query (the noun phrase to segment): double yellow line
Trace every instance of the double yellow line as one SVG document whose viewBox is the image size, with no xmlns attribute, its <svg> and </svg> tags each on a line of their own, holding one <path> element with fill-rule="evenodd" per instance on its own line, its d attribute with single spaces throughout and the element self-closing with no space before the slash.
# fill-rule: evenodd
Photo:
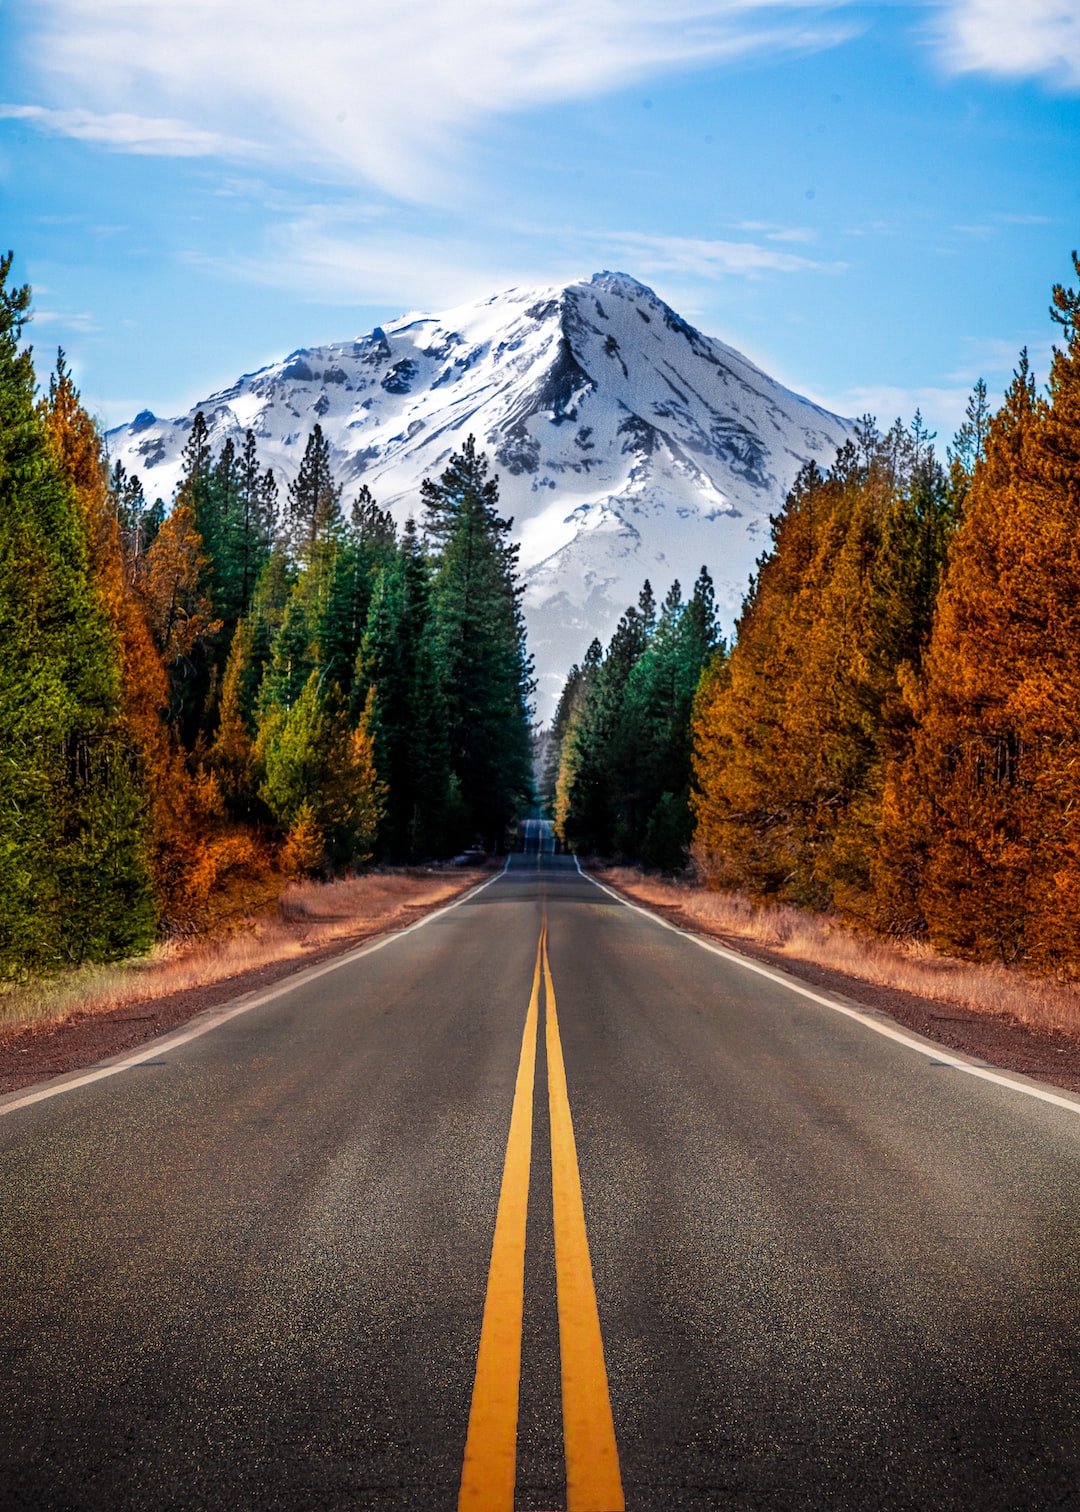
<svg viewBox="0 0 1080 1512">
<path fill-rule="evenodd" d="M 521 1355 L 526 1229 L 531 1158 L 535 1067 L 541 983 L 546 995 L 545 1031 L 552 1166 L 552 1192 L 560 1347 L 567 1512 L 623 1512 L 624 1502 L 582 1200 L 577 1158 L 547 945 L 546 916 L 541 929 L 531 994 L 523 1036 L 488 1279 L 458 1506 L 460 1512 L 513 1512 Z"/>
</svg>

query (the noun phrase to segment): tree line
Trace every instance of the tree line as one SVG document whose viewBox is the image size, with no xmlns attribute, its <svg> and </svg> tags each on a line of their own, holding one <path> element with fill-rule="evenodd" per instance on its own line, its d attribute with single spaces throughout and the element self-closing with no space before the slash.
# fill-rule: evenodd
<svg viewBox="0 0 1080 1512">
<path fill-rule="evenodd" d="M 172 506 L 147 502 L 139 479 L 109 460 L 61 355 L 46 394 L 38 398 L 30 350 L 20 344 L 31 291 L 10 285 L 11 254 L 0 265 L 0 975 L 138 953 L 164 931 L 189 931 L 272 892 L 275 876 L 333 873 L 378 859 L 404 863 L 438 857 L 474 843 L 497 849 L 532 790 L 530 727 L 531 668 L 525 646 L 517 556 L 486 459 L 470 437 L 439 478 L 422 483 L 419 525 L 412 518 L 400 532 L 363 486 L 346 512 L 319 425 L 310 434 L 296 478 L 281 497 L 273 472 L 259 467 L 254 434 L 214 452 L 202 413 L 194 417 Z"/>
<path fill-rule="evenodd" d="M 602 855 L 615 854 L 666 870 L 681 865 L 691 837 L 691 710 L 702 671 L 714 656 L 724 654 L 718 631 L 713 584 L 704 566 L 686 603 L 679 582 L 674 582 L 658 610 L 652 586 L 646 579 L 638 602 L 622 616 L 606 652 L 594 639 L 581 665 L 572 667 L 556 710 L 546 782 L 547 797 L 559 840 L 575 849 Z"/>
<path fill-rule="evenodd" d="M 1038 392 L 1024 352 L 1000 408 L 992 413 L 980 380 L 954 443 L 940 460 L 920 419 L 882 434 L 867 417 L 827 471 L 805 466 L 777 516 L 741 611 L 732 648 L 716 647 L 705 661 L 682 736 L 692 772 L 685 803 L 672 783 L 672 804 L 701 874 L 709 883 L 836 914 L 879 932 L 926 939 L 954 953 L 1073 973 L 1080 951 L 1080 293 L 1058 284 L 1050 311 L 1061 332 L 1044 395 Z M 685 845 L 663 854 L 646 837 L 640 804 L 652 802 L 656 789 L 631 774 L 655 762 L 655 725 L 634 715 L 613 714 L 609 687 L 631 686 L 617 669 L 632 641 L 634 669 L 648 656 L 647 611 L 638 608 L 620 627 L 605 658 L 595 646 L 565 691 L 554 810 L 565 840 L 579 848 L 673 865 Z"/>
</svg>

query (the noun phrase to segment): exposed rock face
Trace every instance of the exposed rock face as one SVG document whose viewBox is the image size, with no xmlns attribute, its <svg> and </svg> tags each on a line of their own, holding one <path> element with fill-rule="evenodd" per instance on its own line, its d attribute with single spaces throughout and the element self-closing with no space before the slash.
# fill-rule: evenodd
<svg viewBox="0 0 1080 1512">
<path fill-rule="evenodd" d="M 703 562 L 716 580 L 718 600 L 730 619 L 768 534 L 768 521 L 806 459 L 828 466 L 852 425 L 787 390 L 722 341 L 702 335 L 635 279 L 621 273 L 604 273 L 566 287 L 514 289 L 437 316 L 408 315 L 355 341 L 297 352 L 202 402 L 213 443 L 254 430 L 262 461 L 291 480 L 316 420 L 327 436 L 346 500 L 361 482 L 401 521 L 419 509 L 419 480 L 439 473 L 451 452 L 472 432 L 499 472 L 503 509 L 513 517 L 527 583 L 525 611 L 539 678 L 538 711 L 548 717 L 566 671 L 595 634 L 605 639 L 647 575 L 660 597 L 676 576 L 687 590 Z M 146 411 L 108 435 L 110 454 L 141 475 L 148 497 L 171 496 L 194 409 L 187 417 L 162 421 Z"/>
</svg>

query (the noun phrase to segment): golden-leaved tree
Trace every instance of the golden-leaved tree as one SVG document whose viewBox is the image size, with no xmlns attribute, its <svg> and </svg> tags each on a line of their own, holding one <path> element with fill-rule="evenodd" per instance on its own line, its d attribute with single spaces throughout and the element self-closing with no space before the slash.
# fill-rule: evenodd
<svg viewBox="0 0 1080 1512">
<path fill-rule="evenodd" d="M 803 470 L 774 524 L 772 552 L 762 559 L 739 621 L 737 639 L 727 666 L 714 668 L 700 689 L 694 716 L 696 852 L 704 872 L 719 884 L 747 887 L 754 894 L 842 912 L 869 921 L 874 915 L 873 871 L 886 765 L 911 734 L 902 685 L 921 659 L 951 520 L 950 494 L 919 418 L 908 432 L 898 424 L 884 437 L 866 420 L 825 476 L 812 463 Z"/>
<path fill-rule="evenodd" d="M 1064 329 L 1067 344 L 1054 353 L 1047 401 L 1037 396 L 1025 353 L 1000 411 L 993 417 L 950 557 L 921 685 L 913 700 L 918 723 L 911 754 L 889 771 L 878 890 L 894 899 L 907 928 L 925 927 L 935 944 L 961 954 L 1074 970 L 1080 957 L 1080 348 L 1080 293 L 1057 286 L 1053 313 Z"/>
</svg>

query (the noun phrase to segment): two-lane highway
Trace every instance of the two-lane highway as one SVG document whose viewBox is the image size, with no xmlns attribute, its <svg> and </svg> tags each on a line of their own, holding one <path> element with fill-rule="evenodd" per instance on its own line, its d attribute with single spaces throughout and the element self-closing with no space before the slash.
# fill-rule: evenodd
<svg viewBox="0 0 1080 1512">
<path fill-rule="evenodd" d="M 0 1100 L 1 1349 L 0 1506 L 34 1508 L 372 1508 L 667 1512 L 685 1508 L 1080 1508 L 1080 1102 L 980 1078 L 701 946 L 617 901 L 561 858 L 538 852 L 422 926 L 165 1040 L 106 1077 Z"/>
</svg>

